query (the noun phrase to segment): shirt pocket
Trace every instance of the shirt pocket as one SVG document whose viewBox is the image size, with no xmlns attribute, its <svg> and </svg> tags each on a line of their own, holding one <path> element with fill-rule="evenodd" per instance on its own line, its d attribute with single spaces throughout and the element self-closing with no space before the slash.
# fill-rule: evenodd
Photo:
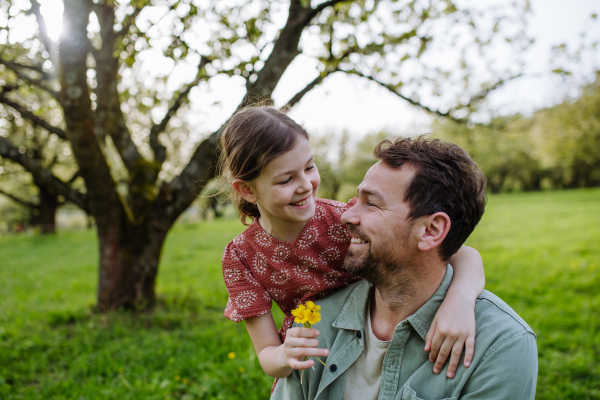
<svg viewBox="0 0 600 400">
<path fill-rule="evenodd" d="M 433 398 L 429 397 L 421 397 L 417 396 L 417 394 L 415 390 L 408 386 L 404 386 L 401 392 L 401 396 L 397 397 L 396 396 L 396 400 L 454 400 L 458 399 L 458 396 L 442 398 L 437 397 Z"/>
</svg>

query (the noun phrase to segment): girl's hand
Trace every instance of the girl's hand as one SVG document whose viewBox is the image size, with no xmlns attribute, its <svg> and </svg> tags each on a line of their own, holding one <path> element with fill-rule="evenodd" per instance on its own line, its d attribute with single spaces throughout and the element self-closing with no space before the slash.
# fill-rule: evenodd
<svg viewBox="0 0 600 400">
<path fill-rule="evenodd" d="M 473 359 L 475 334 L 474 301 L 465 297 L 459 298 L 456 296 L 447 296 L 437 313 L 426 336 L 426 340 L 425 351 L 430 351 L 429 360 L 435 363 L 433 370 L 436 374 L 440 373 L 447 359 L 450 355 L 450 360 L 447 372 L 447 377 L 453 379 L 464 348 L 466 348 L 464 362 L 465 367 L 469 367 Z"/>
<path fill-rule="evenodd" d="M 314 328 L 293 327 L 287 331 L 285 341 L 283 345 L 283 354 L 285 358 L 285 365 L 297 370 L 307 369 L 314 365 L 314 361 L 310 359 L 303 361 L 303 357 L 312 357 L 316 356 L 325 357 L 330 353 L 327 349 L 318 349 L 319 341 L 315 339 L 320 333 Z"/>
</svg>

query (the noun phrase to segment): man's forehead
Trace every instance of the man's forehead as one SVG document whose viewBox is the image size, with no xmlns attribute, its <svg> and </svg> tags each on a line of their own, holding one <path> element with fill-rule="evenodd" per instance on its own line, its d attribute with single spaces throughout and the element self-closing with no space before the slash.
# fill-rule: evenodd
<svg viewBox="0 0 600 400">
<path fill-rule="evenodd" d="M 363 181 L 357 188 L 358 193 L 381 198 L 384 200 L 394 198 L 402 200 L 404 196 L 398 197 L 398 195 L 403 194 L 412 181 L 415 171 L 410 165 L 406 164 L 398 168 L 393 168 L 384 163 L 379 161 L 369 169 Z"/>
</svg>

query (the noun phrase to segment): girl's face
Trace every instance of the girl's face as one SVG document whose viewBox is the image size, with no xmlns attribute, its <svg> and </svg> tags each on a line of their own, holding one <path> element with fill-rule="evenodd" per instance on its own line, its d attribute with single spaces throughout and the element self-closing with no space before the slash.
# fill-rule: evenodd
<svg viewBox="0 0 600 400">
<path fill-rule="evenodd" d="M 266 218 L 271 226 L 281 226 L 290 223 L 305 223 L 313 217 L 315 210 L 315 200 L 320 181 L 320 177 L 307 139 L 300 137 L 297 144 L 293 149 L 269 162 L 259 177 L 253 180 L 250 185 L 262 218 Z"/>
</svg>

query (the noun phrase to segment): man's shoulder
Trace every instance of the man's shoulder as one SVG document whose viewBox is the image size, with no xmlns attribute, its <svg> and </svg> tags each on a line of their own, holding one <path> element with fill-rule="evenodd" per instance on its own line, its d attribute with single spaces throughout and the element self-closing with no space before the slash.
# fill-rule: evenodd
<svg viewBox="0 0 600 400">
<path fill-rule="evenodd" d="M 512 308 L 495 294 L 484 289 L 481 295 L 477 299 L 475 308 L 476 314 L 480 314 L 478 320 L 493 319 L 500 321 L 512 330 L 520 331 L 530 333 L 535 335 L 531 328 Z"/>
<path fill-rule="evenodd" d="M 487 349 L 484 359 L 493 352 L 501 347 L 519 339 L 527 338 L 535 342 L 535 333 L 531 328 L 510 306 L 497 296 L 491 292 L 484 290 L 477 300 L 475 308 L 476 326 L 476 346 L 484 345 Z"/>
</svg>

